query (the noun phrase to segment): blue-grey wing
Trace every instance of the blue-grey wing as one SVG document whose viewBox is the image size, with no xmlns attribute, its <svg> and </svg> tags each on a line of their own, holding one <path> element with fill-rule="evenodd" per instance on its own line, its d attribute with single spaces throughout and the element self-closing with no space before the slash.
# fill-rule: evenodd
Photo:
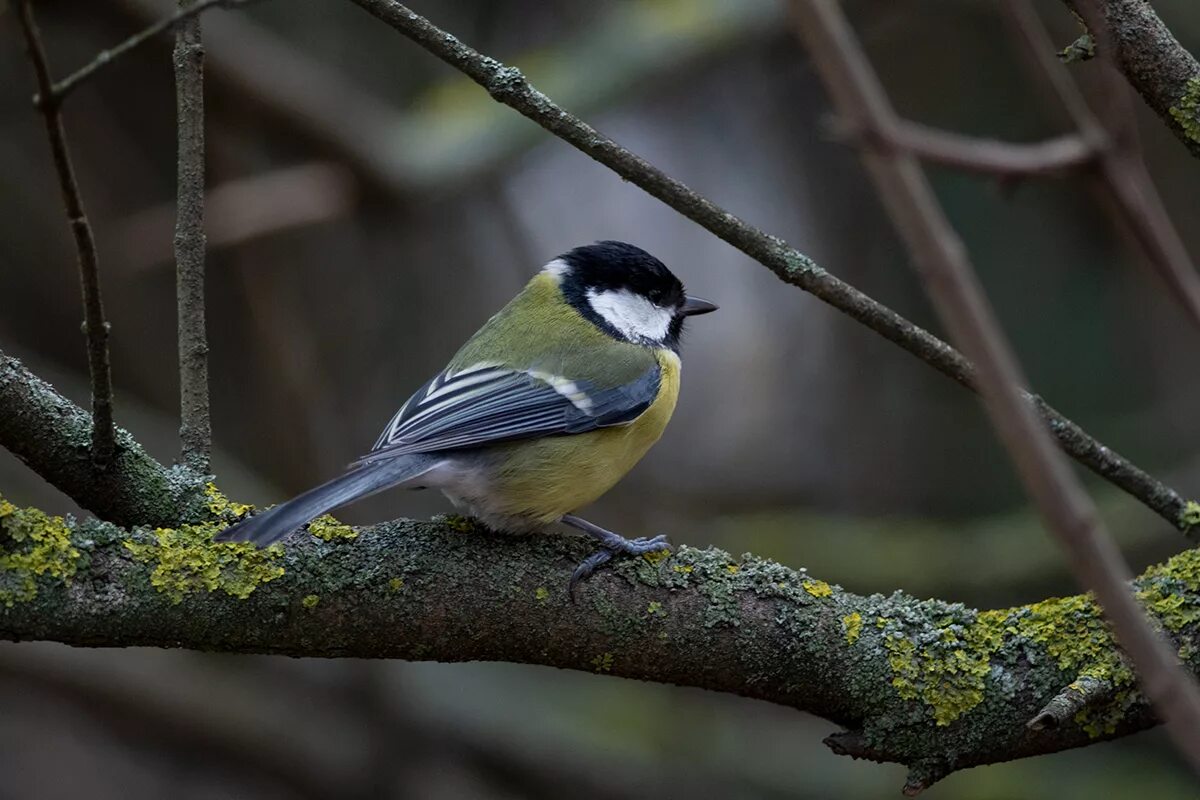
<svg viewBox="0 0 1200 800">
<path fill-rule="evenodd" d="M 415 393 L 394 416 L 369 453 L 354 463 L 362 464 L 409 453 L 462 449 L 527 438 L 580 433 L 631 422 L 649 408 L 658 394 L 662 370 L 655 363 L 638 378 L 620 386 L 600 389 L 585 381 L 574 381 L 537 370 L 515 370 L 509 367 L 483 364 L 453 372 L 442 372 Z"/>
</svg>

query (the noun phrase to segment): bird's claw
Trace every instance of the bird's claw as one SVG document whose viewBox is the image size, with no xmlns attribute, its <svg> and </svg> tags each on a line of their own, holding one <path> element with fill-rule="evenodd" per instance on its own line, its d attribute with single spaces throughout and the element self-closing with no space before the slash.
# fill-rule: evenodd
<svg viewBox="0 0 1200 800">
<path fill-rule="evenodd" d="M 614 535 L 613 539 L 605 541 L 601 548 L 592 553 L 577 566 L 568 582 L 568 592 L 573 601 L 577 585 L 592 575 L 596 569 L 611 560 L 615 555 L 622 554 L 637 556 L 655 552 L 671 552 L 672 548 L 665 533 L 652 537 L 642 537 L 634 539 L 626 539 Z"/>
</svg>

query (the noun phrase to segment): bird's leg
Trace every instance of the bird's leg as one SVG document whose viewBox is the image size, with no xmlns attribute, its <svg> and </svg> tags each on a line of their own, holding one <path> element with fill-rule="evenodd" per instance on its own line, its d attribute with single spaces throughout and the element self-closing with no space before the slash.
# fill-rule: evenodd
<svg viewBox="0 0 1200 800">
<path fill-rule="evenodd" d="M 571 594 L 577 584 L 591 575 L 597 568 L 610 560 L 615 555 L 623 553 L 635 556 L 653 552 L 665 551 L 670 552 L 671 548 L 666 536 L 662 535 L 646 538 L 627 539 L 615 533 L 573 515 L 565 515 L 561 521 L 565 524 L 580 530 L 599 541 L 601 548 L 581 562 L 572 575 L 568 587 Z"/>
</svg>

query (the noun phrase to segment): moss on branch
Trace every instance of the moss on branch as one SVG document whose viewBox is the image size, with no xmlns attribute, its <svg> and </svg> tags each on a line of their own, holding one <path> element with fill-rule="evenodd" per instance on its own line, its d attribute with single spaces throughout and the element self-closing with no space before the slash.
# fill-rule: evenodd
<svg viewBox="0 0 1200 800">
<path fill-rule="evenodd" d="M 1113 45 L 1115 62 L 1130 84 L 1149 106 L 1196 157 L 1200 157 L 1200 109 L 1197 105 L 1197 93 L 1200 89 L 1200 63 L 1174 36 L 1147 0 L 1101 0 L 1097 3 L 1108 24 Z M 1080 0 L 1062 0 L 1074 12 Z"/>
<path fill-rule="evenodd" d="M 963 767 L 1069 748 L 1143 729 L 1155 721 L 1091 597 L 1054 598 L 1025 606 L 982 611 L 938 600 L 918 600 L 905 594 L 861 596 L 769 560 L 683 546 L 671 556 L 621 561 L 585 584 L 573 604 L 564 589 L 572 568 L 588 547 L 577 537 L 500 537 L 459 518 L 393 522 L 355 530 L 331 522 L 333 536 L 298 534 L 281 550 L 211 543 L 211 534 L 244 510 L 209 491 L 217 518 L 176 528 L 136 527 L 129 531 L 95 520 L 76 523 L 0 500 L 0 587 L 18 587 L 0 607 L 0 639 L 45 639 L 77 645 L 186 647 L 201 650 L 449 661 L 491 660 L 538 664 L 712 689 L 759 698 L 819 714 L 848 729 L 832 741 L 841 753 L 908 764 L 923 785 Z M 1139 576 L 1133 588 L 1193 671 L 1200 669 L 1200 551 L 1187 551 Z M 1027 724 L 1074 684 L 1106 686 L 1091 702 L 1072 704 L 1074 716 L 1040 728 Z"/>
<path fill-rule="evenodd" d="M 170 526 L 191 522 L 200 522 L 210 517 L 204 486 L 206 478 L 179 467 L 167 468 L 148 455 L 126 430 L 116 429 L 116 450 L 110 462 L 101 468 L 90 455 L 91 416 L 24 367 L 19 361 L 0 352 L 0 444 L 33 468 L 37 473 L 81 505 L 105 519 L 121 525 L 155 525 Z"/>
</svg>

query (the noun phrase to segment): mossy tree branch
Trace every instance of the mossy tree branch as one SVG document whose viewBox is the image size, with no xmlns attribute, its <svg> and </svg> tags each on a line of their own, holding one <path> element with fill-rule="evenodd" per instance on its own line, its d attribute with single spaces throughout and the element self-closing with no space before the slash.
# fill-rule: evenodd
<svg viewBox="0 0 1200 800">
<path fill-rule="evenodd" d="M 1200 62 L 1178 42 L 1147 0 L 1062 0 L 1072 11 L 1078 13 L 1094 8 L 1102 15 L 1108 26 L 1112 44 L 1114 62 L 1134 89 L 1196 157 L 1200 157 Z"/>
<path fill-rule="evenodd" d="M 165 469 L 120 430 L 117 461 L 100 475 L 87 455 L 89 416 L 15 361 L 0 352 L 0 410 L 0 443 L 81 504 L 129 529 L 92 519 L 78 525 L 0 500 L 0 640 L 52 640 L 78 646 L 153 646 L 330 657 L 382 657 L 441 661 L 494 660 L 542 664 L 737 693 L 820 714 L 847 729 L 828 741 L 837 752 L 910 765 L 910 793 L 957 769 L 1070 748 L 1140 730 L 1156 722 L 1094 601 L 1082 595 L 990 612 L 904 594 L 859 596 L 766 560 L 686 547 L 662 562 L 624 560 L 586 584 L 573 605 L 564 586 L 588 545 L 574 537 L 511 538 L 480 530 L 464 520 L 398 521 L 356 531 L 323 517 L 283 548 L 211 543 L 212 534 L 248 510 L 188 481 L 192 473 Z M 1200 551 L 1191 550 L 1139 577 L 1134 588 L 1191 673 L 1200 671 Z M 1046 709 L 1061 711 L 1060 693 L 1091 682 L 1105 685 L 1046 722 Z"/>
<path fill-rule="evenodd" d="M 838 752 L 911 766 L 910 792 L 958 769 L 1070 748 L 1140 730 L 1155 722 L 1095 603 L 1082 595 L 990 612 L 937 600 L 919 601 L 904 594 L 860 596 L 764 559 L 685 547 L 661 562 L 625 560 L 586 583 L 572 604 L 564 587 L 587 544 L 571 536 L 500 537 L 458 518 L 421 522 L 402 520 L 355 530 L 328 523 L 280 548 L 258 551 L 247 545 L 212 545 L 210 536 L 224 521 L 169 530 L 125 530 L 94 520 L 71 526 L 0 500 L 0 526 L 7 552 L 0 559 L 0 640 L 52 640 L 80 646 L 161 646 L 228 652 L 449 661 L 488 660 L 537 664 L 691 686 L 758 698 L 818 714 L 846 728 L 829 743 Z M 1135 588 L 1191 670 L 1200 668 L 1200 552 L 1188 551 L 1139 577 Z M 1028 726 L 1064 686 L 1081 677 L 1112 684 L 1100 702 L 1040 730 Z M 36 591 L 13 596 L 27 582 Z"/>
<path fill-rule="evenodd" d="M 146 453 L 129 433 L 117 427 L 113 461 L 103 469 L 90 456 L 91 416 L 28 370 L 21 362 L 0 352 L 0 444 L 22 460 L 31 469 L 89 511 L 118 524 L 174 525 L 202 520 L 207 513 L 204 486 L 191 471 L 168 469 Z"/>
</svg>

